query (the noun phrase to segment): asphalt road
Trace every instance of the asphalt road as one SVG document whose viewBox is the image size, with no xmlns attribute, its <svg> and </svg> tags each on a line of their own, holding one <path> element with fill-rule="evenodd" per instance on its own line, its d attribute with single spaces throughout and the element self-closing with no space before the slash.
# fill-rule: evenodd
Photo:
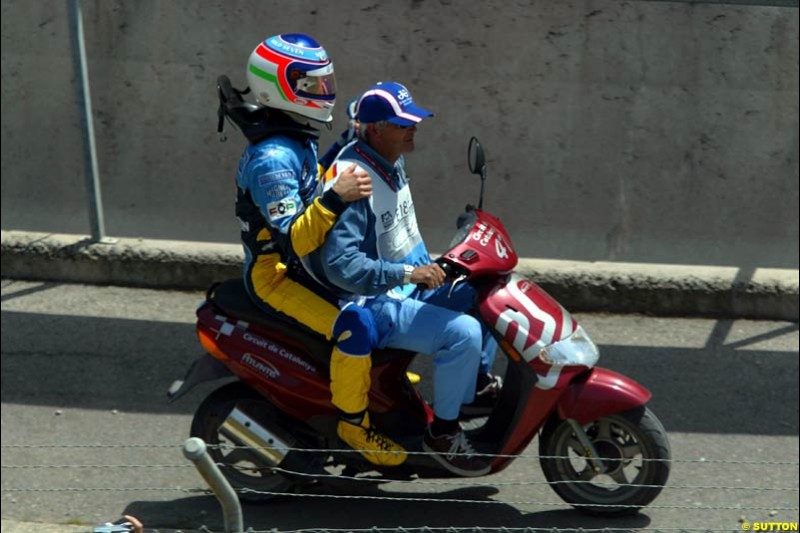
<svg viewBox="0 0 800 533">
<path fill-rule="evenodd" d="M 318 489 L 317 494 L 431 498 L 425 502 L 288 497 L 268 504 L 244 506 L 244 525 L 256 530 L 279 529 L 447 526 L 466 527 L 717 529 L 740 531 L 742 521 L 798 522 L 798 323 L 660 318 L 637 316 L 581 314 L 575 316 L 601 348 L 601 365 L 632 377 L 654 392 L 650 406 L 668 429 L 674 461 L 669 485 L 648 509 L 633 517 L 611 520 L 585 516 L 565 506 L 545 484 L 536 459 L 519 459 L 502 474 L 457 485 L 399 484 Z M 12 520 L 68 525 L 93 525 L 127 513 L 137 516 L 150 528 L 194 530 L 204 525 L 222 531 L 222 512 L 198 474 L 181 455 L 181 445 L 188 435 L 192 412 L 209 388 L 198 389 L 176 404 L 166 404 L 164 392 L 200 352 L 193 329 L 193 316 L 203 294 L 2 280 L 2 531 L 13 532 Z M 436 498 L 480 500 L 479 504 L 436 502 Z M 418 368 L 426 377 L 430 367 L 418 357 Z M 536 442 L 525 453 L 537 454 Z"/>
</svg>

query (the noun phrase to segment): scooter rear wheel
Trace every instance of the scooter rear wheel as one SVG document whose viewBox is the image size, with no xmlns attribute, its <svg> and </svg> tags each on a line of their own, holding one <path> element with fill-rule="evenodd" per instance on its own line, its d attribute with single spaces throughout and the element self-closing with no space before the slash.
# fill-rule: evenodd
<svg viewBox="0 0 800 533">
<path fill-rule="evenodd" d="M 583 427 L 604 463 L 605 471 L 596 473 L 585 457 L 584 449 L 568 422 L 554 417 L 547 423 L 540 436 L 540 463 L 546 478 L 561 498 L 581 511 L 595 515 L 614 515 L 635 514 L 655 499 L 668 479 L 670 468 L 670 448 L 664 427 L 649 409 L 643 407 L 598 419 Z"/>
<path fill-rule="evenodd" d="M 243 408 L 253 415 L 257 414 L 260 423 L 266 426 L 276 423 L 277 415 L 275 407 L 265 399 L 241 382 L 234 382 L 221 387 L 210 394 L 196 410 L 191 427 L 191 436 L 203 439 L 208 446 L 208 452 L 214 462 L 220 465 L 220 470 L 243 501 L 265 501 L 291 491 L 294 482 L 273 469 L 274 465 L 268 465 L 256 454 L 238 445 L 220 431 L 222 424 L 235 407 Z"/>
</svg>

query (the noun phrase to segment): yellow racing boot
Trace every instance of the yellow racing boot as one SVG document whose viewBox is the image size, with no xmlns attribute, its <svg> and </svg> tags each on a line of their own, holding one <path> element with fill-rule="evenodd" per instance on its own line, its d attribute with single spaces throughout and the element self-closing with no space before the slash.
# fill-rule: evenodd
<svg viewBox="0 0 800 533">
<path fill-rule="evenodd" d="M 340 418 L 336 432 L 341 440 L 354 450 L 358 450 L 369 462 L 382 466 L 397 466 L 403 463 L 407 457 L 405 449 L 371 426 L 369 419 L 369 413 L 365 413 L 360 425 Z"/>
</svg>

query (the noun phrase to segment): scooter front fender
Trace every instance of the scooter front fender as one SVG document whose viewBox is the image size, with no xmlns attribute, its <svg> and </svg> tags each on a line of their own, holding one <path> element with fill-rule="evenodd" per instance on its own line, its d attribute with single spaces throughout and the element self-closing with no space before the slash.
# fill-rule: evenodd
<svg viewBox="0 0 800 533">
<path fill-rule="evenodd" d="M 205 354 L 194 361 L 183 379 L 174 381 L 167 393 L 168 400 L 170 404 L 186 394 L 196 386 L 201 383 L 224 378 L 234 377 L 233 373 L 222 363 L 208 354 Z"/>
<path fill-rule="evenodd" d="M 563 419 L 574 419 L 582 424 L 586 424 L 601 417 L 629 410 L 646 404 L 652 396 L 649 390 L 633 380 L 625 376 L 603 368 L 594 368 L 584 377 L 572 382 L 560 399 L 557 408 L 559 416 Z"/>
</svg>

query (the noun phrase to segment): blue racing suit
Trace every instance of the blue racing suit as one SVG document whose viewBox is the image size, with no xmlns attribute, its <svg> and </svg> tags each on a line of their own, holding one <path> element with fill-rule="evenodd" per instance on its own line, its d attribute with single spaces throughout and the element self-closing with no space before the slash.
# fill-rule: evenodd
<svg viewBox="0 0 800 533">
<path fill-rule="evenodd" d="M 349 207 L 331 188 L 320 194 L 316 131 L 301 127 L 288 118 L 272 110 L 272 115 L 277 123 L 274 131 L 257 143 L 248 145 L 241 157 L 237 174 L 237 191 L 236 213 L 241 225 L 241 235 L 245 254 L 244 279 L 248 292 L 255 303 L 279 311 L 336 343 L 331 356 L 332 403 L 346 413 L 356 413 L 366 410 L 370 381 L 369 376 L 372 324 L 352 309 L 339 311 L 336 298 L 311 278 L 300 265 L 299 259 L 319 247 L 337 218 Z"/>
<path fill-rule="evenodd" d="M 251 297 L 259 306 L 264 304 L 293 318 L 327 338 L 331 338 L 332 325 L 338 314 L 338 307 L 318 295 L 321 291 L 297 265 L 299 258 L 320 246 L 338 216 L 346 209 L 347 205 L 332 189 L 318 196 L 317 138 L 286 117 L 278 116 L 274 119 L 284 126 L 256 144 L 248 144 L 241 157 L 236 178 L 237 186 L 236 214 L 241 226 L 241 236 L 245 255 L 244 282 Z"/>
</svg>

